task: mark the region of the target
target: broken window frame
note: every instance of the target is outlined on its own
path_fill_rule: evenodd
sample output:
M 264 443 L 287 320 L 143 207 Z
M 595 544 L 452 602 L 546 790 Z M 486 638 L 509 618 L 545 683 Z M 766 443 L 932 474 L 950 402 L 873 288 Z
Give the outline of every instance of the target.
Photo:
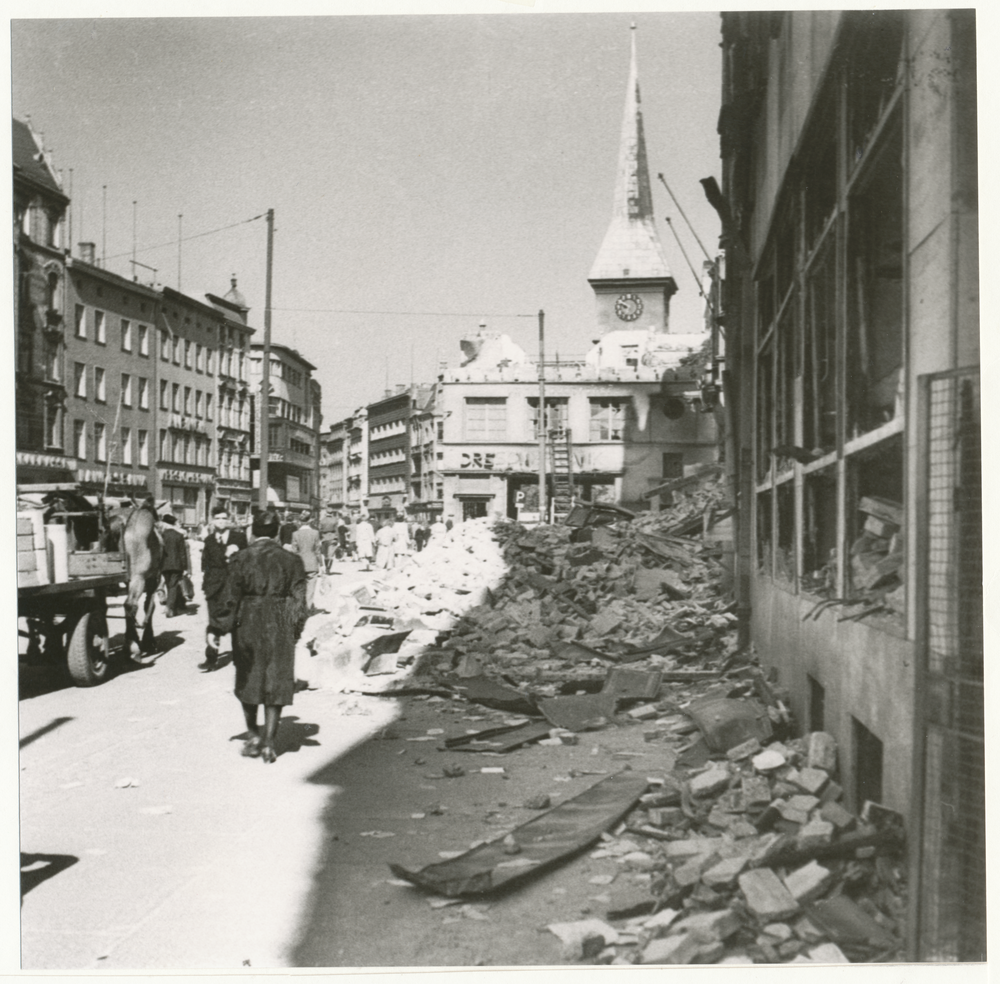
M 857 399 L 856 384 L 849 381 L 853 324 L 850 306 L 857 281 L 850 268 L 857 253 L 852 251 L 852 222 L 856 233 L 866 196 L 882 182 L 895 190 L 896 182 L 885 176 L 888 168 L 899 173 L 900 231 L 905 234 L 905 197 L 908 164 L 902 123 L 906 76 L 906 41 L 903 37 L 893 85 L 878 95 L 878 118 L 865 122 L 863 146 L 853 147 L 858 128 L 852 129 L 860 86 L 852 79 L 864 42 L 848 38 L 843 61 L 831 77 L 829 100 L 815 111 L 803 148 L 820 147 L 790 170 L 774 211 L 770 236 L 756 271 L 755 422 L 755 569 L 789 591 L 809 596 L 842 597 L 851 589 L 850 548 L 859 520 L 854 456 L 880 455 L 905 433 L 905 378 L 907 335 L 906 289 L 908 274 L 905 237 L 899 259 L 899 359 L 900 385 L 891 420 L 867 420 L 867 429 L 851 425 L 849 414 Z M 788 482 L 795 496 L 781 508 L 786 534 L 790 502 L 794 503 L 794 547 L 779 564 L 779 489 Z M 820 478 L 835 481 L 835 510 L 824 505 L 821 536 L 806 524 L 816 523 L 815 488 Z M 818 553 L 831 549 L 833 568 L 818 586 L 814 577 Z M 805 453 L 794 458 L 771 454 L 787 443 Z M 791 567 L 792 578 L 780 576 Z M 790 274 L 788 256 L 795 258 Z M 834 513 L 836 530 L 829 529 Z

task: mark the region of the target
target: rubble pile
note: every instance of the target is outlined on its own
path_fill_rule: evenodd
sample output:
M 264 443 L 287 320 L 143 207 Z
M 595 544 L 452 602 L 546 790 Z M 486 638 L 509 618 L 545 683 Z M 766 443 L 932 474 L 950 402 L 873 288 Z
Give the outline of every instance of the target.
M 608 834 L 592 857 L 610 857 L 648 882 L 648 898 L 608 907 L 605 918 L 616 923 L 616 939 L 600 950 L 600 963 L 825 963 L 885 961 L 900 958 L 905 907 L 902 822 L 900 816 L 869 802 L 859 819 L 844 808 L 836 776 L 836 746 L 832 736 L 818 731 L 803 738 L 765 744 L 752 737 L 715 756 L 698 769 L 675 769 L 653 785 L 616 837 Z
M 330 612 L 311 619 L 302 641 L 307 654 L 336 677 L 337 687 L 438 703 L 439 713 L 486 724 L 451 735 L 442 727 L 406 740 L 436 742 L 440 753 L 472 752 L 514 761 L 562 746 L 581 763 L 570 775 L 603 777 L 570 800 L 554 803 L 550 793 L 526 796 L 533 817 L 517 826 L 507 825 L 463 852 L 439 852 L 444 859 L 419 869 L 392 862 L 396 882 L 434 893 L 430 903 L 488 898 L 494 890 L 536 877 L 589 847 L 588 858 L 611 869 L 588 880 L 596 889 L 579 916 L 547 927 L 560 938 L 566 961 L 624 964 L 871 962 L 900 958 L 905 893 L 901 817 L 874 803 L 855 816 L 842 804 L 834 739 L 821 731 L 797 738 L 788 695 L 761 671 L 752 652 L 737 651 L 733 610 L 717 548 L 699 537 L 707 514 L 724 511 L 721 477 L 712 474 L 673 493 L 670 508 L 638 518 L 616 507 L 589 507 L 581 525 L 525 527 L 513 522 L 467 522 L 396 568 L 332 602 Z M 618 763 L 596 771 L 584 734 L 614 733 Z M 511 774 L 507 766 L 465 767 L 452 759 L 424 779 L 461 783 L 467 774 Z M 470 715 L 469 705 L 493 711 Z
M 903 547 L 901 530 L 903 518 L 902 504 L 886 499 L 872 496 L 860 498 L 859 510 L 865 517 L 862 533 L 851 546 L 851 574 L 854 587 L 877 605 L 902 614 L 905 597 L 905 589 L 902 581 Z
M 462 524 L 428 544 L 423 551 L 400 558 L 398 565 L 358 584 L 353 590 L 341 591 L 333 578 L 321 577 L 314 603 L 319 610 L 307 622 L 297 647 L 296 674 L 312 688 L 371 689 L 371 676 L 391 675 L 409 665 L 454 625 L 463 612 L 482 603 L 500 583 L 505 569 L 502 557 L 485 519 Z

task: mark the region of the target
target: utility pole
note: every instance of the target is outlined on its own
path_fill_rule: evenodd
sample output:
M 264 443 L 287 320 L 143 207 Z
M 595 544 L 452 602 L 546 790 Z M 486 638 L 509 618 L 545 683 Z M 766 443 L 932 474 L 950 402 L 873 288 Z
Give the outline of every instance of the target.
M 263 351 L 259 410 L 260 430 L 259 507 L 262 511 L 267 509 L 269 441 L 270 354 L 271 340 L 271 300 L 274 220 L 274 209 L 269 209 L 267 213 L 267 244 Z
M 540 309 L 538 313 L 539 353 L 538 375 L 539 395 L 538 437 L 539 443 L 539 485 L 538 502 L 540 522 L 545 523 L 547 514 L 546 475 L 546 454 L 545 401 L 544 325 L 544 311 Z

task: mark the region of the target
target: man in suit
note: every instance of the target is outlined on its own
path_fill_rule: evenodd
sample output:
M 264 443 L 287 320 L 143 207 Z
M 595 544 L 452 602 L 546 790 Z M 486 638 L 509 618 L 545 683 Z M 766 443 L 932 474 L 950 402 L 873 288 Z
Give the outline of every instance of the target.
M 212 532 L 205 538 L 202 556 L 203 587 L 208 611 L 208 624 L 206 630 L 205 661 L 198 666 L 206 673 L 216 669 L 221 638 L 225 632 L 219 628 L 220 621 L 228 608 L 227 583 L 227 574 L 230 558 L 239 551 L 247 547 L 246 535 L 241 531 L 230 528 L 229 513 L 221 504 L 212 510 Z
M 301 515 L 299 527 L 292 534 L 291 545 L 294 551 L 301 558 L 307 575 L 306 596 L 306 606 L 308 612 L 312 607 L 316 588 L 317 578 L 323 565 L 320 545 L 321 541 L 319 532 L 311 523 L 311 513 L 306 509 Z
M 188 569 L 187 546 L 185 538 L 181 532 L 176 529 L 176 521 L 174 516 L 167 514 L 162 517 L 162 527 L 163 553 L 162 570 L 167 593 L 165 606 L 167 619 L 182 613 L 186 606 L 186 601 L 181 594 L 181 580 Z

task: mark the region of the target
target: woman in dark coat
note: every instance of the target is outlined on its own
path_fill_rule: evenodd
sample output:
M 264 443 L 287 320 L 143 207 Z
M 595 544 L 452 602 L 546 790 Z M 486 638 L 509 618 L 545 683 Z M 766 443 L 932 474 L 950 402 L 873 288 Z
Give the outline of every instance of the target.
M 256 516 L 252 525 L 253 543 L 233 557 L 228 570 L 228 609 L 220 623 L 223 630 L 232 632 L 234 665 L 236 670 L 235 694 L 242 704 L 250 736 L 241 754 L 275 762 L 275 739 L 282 707 L 292 703 L 294 691 L 294 648 L 306 621 L 306 574 L 301 557 L 282 548 L 277 541 L 280 523 L 272 509 Z M 257 723 L 259 704 L 266 706 L 263 733 Z

